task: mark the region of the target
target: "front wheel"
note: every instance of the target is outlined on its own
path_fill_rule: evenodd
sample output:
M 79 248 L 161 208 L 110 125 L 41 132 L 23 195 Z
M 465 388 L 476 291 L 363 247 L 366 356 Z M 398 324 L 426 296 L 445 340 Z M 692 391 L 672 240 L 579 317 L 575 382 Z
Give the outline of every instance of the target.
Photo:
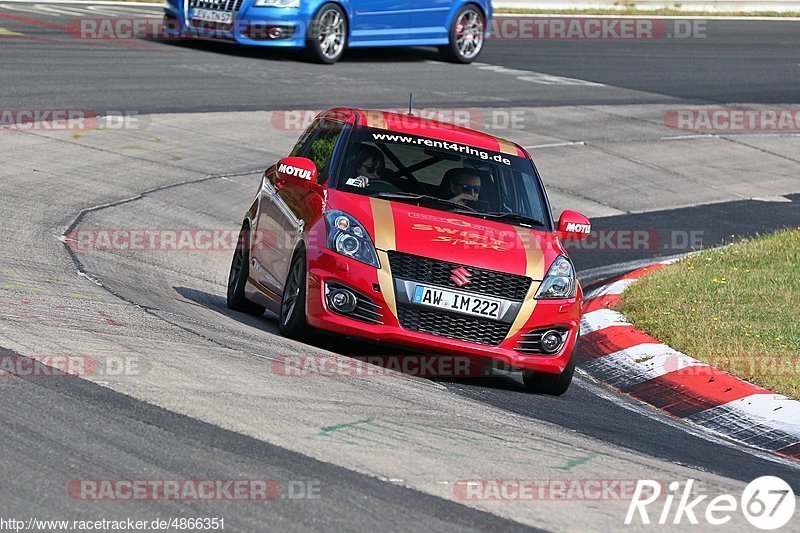
M 570 359 L 569 363 L 561 374 L 551 374 L 528 371 L 523 372 L 523 381 L 526 391 L 530 393 L 543 394 L 555 396 L 560 396 L 567 392 L 573 379 L 576 365 L 576 358 L 573 351 L 573 355 Z
M 467 64 L 476 60 L 484 47 L 486 28 L 486 21 L 484 15 L 477 6 L 469 5 L 461 9 L 454 19 L 450 32 L 450 41 L 449 45 L 439 48 L 445 59 L 456 63 Z
M 332 64 L 337 62 L 342 56 L 346 47 L 348 30 L 346 14 L 337 4 L 329 3 L 321 7 L 308 29 L 306 47 L 306 56 L 312 61 L 325 64 Z

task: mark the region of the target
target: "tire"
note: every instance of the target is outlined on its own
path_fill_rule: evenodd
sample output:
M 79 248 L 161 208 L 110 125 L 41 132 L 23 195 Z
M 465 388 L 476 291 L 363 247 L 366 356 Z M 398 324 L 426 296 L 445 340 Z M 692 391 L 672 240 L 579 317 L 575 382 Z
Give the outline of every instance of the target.
M 477 59 L 481 52 L 485 43 L 486 20 L 481 10 L 475 5 L 470 4 L 462 8 L 455 16 L 450 31 L 450 45 L 440 47 L 440 52 L 445 59 L 451 62 L 463 64 L 469 64 Z
M 523 372 L 523 381 L 525 389 L 528 393 L 542 394 L 554 396 L 560 396 L 567 392 L 573 379 L 576 365 L 576 358 L 573 350 L 573 355 L 563 372 L 560 374 L 551 374 L 528 371 Z
M 325 64 L 334 64 L 341 58 L 348 44 L 348 24 L 345 12 L 337 4 L 329 3 L 322 6 L 315 16 L 309 27 L 306 43 L 306 57 L 313 62 Z
M 245 287 L 249 273 L 249 235 L 250 231 L 248 226 L 245 224 L 240 232 L 229 275 L 227 294 L 227 306 L 232 310 L 252 315 L 259 316 L 265 312 L 265 308 L 246 299 L 245 294 Z
M 283 336 L 293 339 L 302 339 L 308 331 L 306 319 L 306 253 L 300 249 L 293 257 L 285 285 L 282 298 L 279 317 L 279 331 Z

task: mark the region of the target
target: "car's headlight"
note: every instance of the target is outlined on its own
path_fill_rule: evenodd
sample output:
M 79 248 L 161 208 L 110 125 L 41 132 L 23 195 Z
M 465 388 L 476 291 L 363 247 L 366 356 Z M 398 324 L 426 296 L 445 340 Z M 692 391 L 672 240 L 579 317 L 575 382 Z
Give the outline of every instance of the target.
M 536 294 L 535 299 L 560 299 L 571 298 L 575 296 L 577 288 L 577 284 L 574 267 L 569 260 L 564 256 L 558 256 L 549 269 Z
M 328 247 L 332 250 L 343 255 L 378 268 L 380 267 L 375 247 L 369 235 L 360 223 L 352 216 L 342 211 L 332 210 L 325 213 L 325 218 L 328 236 L 327 241 Z
M 255 0 L 254 7 L 267 7 L 290 8 L 299 8 L 302 0 Z

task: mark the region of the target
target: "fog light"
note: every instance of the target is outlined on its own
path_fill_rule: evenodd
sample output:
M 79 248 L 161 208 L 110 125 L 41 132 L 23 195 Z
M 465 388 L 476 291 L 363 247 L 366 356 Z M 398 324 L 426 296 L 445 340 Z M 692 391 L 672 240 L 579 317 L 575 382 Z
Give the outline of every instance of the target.
M 271 39 L 280 39 L 282 38 L 284 34 L 284 30 L 282 28 L 278 27 L 272 27 L 271 29 L 270 27 L 268 34 Z
M 561 347 L 563 340 L 562 335 L 558 331 L 550 330 L 543 334 L 540 340 L 542 351 L 549 354 L 556 353 Z
M 349 313 L 355 310 L 357 303 L 355 295 L 350 291 L 343 289 L 334 289 L 328 296 L 329 305 L 336 311 L 340 313 Z

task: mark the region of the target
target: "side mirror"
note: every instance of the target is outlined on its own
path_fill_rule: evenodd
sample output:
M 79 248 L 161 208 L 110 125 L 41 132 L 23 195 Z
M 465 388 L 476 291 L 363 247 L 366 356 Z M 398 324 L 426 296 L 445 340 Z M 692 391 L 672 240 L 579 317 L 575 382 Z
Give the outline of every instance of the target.
M 276 167 L 276 175 L 278 182 L 289 181 L 297 181 L 311 183 L 315 184 L 318 176 L 318 171 L 314 162 L 309 159 L 300 157 L 289 157 L 280 160 Z
M 591 231 L 591 223 L 585 216 L 577 212 L 569 210 L 565 210 L 561 216 L 558 225 L 558 231 L 559 235 L 562 240 L 582 240 L 586 238 Z

